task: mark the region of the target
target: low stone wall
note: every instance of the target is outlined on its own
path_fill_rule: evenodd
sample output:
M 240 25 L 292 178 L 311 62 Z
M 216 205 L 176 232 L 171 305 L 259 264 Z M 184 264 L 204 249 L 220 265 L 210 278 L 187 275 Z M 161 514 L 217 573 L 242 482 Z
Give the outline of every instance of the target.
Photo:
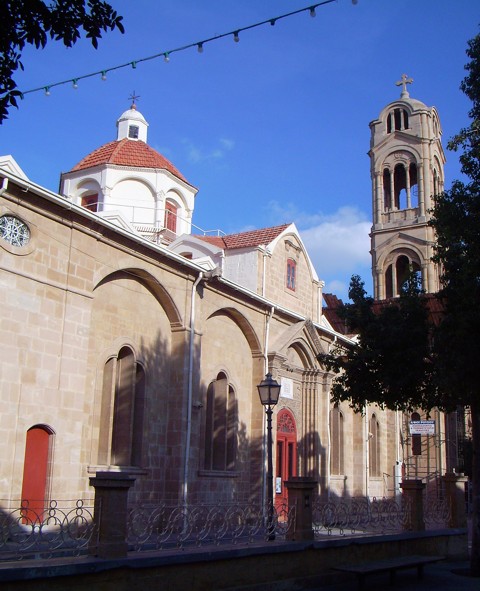
M 368 537 L 340 538 L 311 542 L 267 542 L 246 547 L 227 547 L 192 549 L 135 554 L 130 553 L 126 558 L 106 559 L 89 557 L 73 559 L 53 559 L 43 563 L 38 560 L 0 566 L 0 590 L 5 591 L 131 591 L 136 588 L 145 591 L 221 591 L 267 591 L 306 587 L 339 580 L 339 573 L 332 574 L 331 566 L 344 562 L 356 562 L 410 554 L 441 555 L 452 560 L 467 559 L 467 529 L 445 530 Z

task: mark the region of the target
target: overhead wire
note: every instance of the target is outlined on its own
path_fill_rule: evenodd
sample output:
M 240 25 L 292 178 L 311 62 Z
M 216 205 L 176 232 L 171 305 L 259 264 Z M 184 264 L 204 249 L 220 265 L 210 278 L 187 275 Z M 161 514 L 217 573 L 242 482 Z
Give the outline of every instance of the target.
M 202 53 L 206 44 L 228 37 L 233 36 L 234 42 L 239 42 L 240 38 L 240 33 L 268 24 L 272 26 L 276 24 L 277 21 L 288 18 L 303 12 L 308 12 L 313 18 L 316 14 L 316 9 L 337 1 L 338 0 L 324 0 L 315 4 L 302 8 L 246 26 L 237 28 L 231 31 L 197 41 L 165 51 L 165 50 L 149 56 L 140 58 L 110 67 L 104 67 L 93 72 L 82 75 L 77 75 L 62 81 L 45 84 L 41 86 L 23 91 L 21 91 L 21 98 L 28 94 L 43 91 L 46 96 L 50 96 L 52 88 L 67 84 L 71 84 L 74 89 L 78 89 L 79 81 L 98 76 L 104 81 L 107 80 L 107 74 L 123 68 L 128 68 L 136 69 L 139 64 L 159 58 L 163 58 L 165 62 L 169 62 L 172 54 L 187 50 L 195 47 L 199 53 Z M 352 4 L 356 4 L 358 0 L 352 0 Z

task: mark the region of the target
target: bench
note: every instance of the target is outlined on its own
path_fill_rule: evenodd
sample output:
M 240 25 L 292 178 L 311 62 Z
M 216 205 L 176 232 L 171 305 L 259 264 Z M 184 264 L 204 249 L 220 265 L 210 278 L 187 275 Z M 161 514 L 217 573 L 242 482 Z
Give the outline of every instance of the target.
M 423 570 L 425 565 L 444 560 L 443 556 L 425 556 L 413 555 L 411 556 L 403 556 L 380 560 L 370 561 L 357 564 L 345 564 L 334 567 L 335 570 L 352 573 L 358 576 L 359 589 L 362 589 L 367 575 L 371 574 L 389 572 L 390 576 L 390 584 L 394 584 L 396 571 L 400 569 L 406 569 L 417 568 L 418 577 L 423 578 Z

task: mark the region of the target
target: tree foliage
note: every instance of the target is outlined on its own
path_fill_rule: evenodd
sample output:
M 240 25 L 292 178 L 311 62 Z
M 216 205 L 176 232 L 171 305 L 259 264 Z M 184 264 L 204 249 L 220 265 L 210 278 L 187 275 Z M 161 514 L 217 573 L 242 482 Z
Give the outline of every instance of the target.
M 420 288 L 416 275 L 412 274 L 405 284 L 400 298 L 380 303 L 367 296 L 359 276 L 352 277 L 349 293 L 352 304 L 345 304 L 341 312 L 351 332 L 357 334 L 358 346 L 333 352 L 328 355 L 321 355 L 320 360 L 337 375 L 332 386 L 332 397 L 334 401 L 348 400 L 353 410 L 362 411 L 366 403 L 376 403 L 379 407 L 394 410 L 430 409 L 440 401 L 434 384 L 432 352 L 430 343 L 431 333 L 425 299 L 419 298 Z
M 122 17 L 118 15 L 108 3 L 101 0 L 54 0 L 48 3 L 41 0 L 1 0 L 0 39 L 0 123 L 8 117 L 8 111 L 11 106 L 18 107 L 18 99 L 22 96 L 14 79 L 15 72 L 19 69 L 23 70 L 22 53 L 26 45 L 34 45 L 37 49 L 46 47 L 48 39 L 63 42 L 65 46 L 71 47 L 81 38 L 81 28 L 96 49 L 103 32 L 117 28 L 123 33 Z

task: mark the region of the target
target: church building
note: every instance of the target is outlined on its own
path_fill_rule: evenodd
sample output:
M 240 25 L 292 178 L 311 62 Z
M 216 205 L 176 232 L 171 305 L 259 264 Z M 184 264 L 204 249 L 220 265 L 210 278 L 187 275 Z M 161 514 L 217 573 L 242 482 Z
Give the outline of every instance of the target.
M 117 138 L 92 151 L 61 176 L 59 195 L 32 182 L 11 156 L 0 157 L 0 249 L 2 373 L 0 499 L 27 500 L 39 511 L 52 499 L 93 498 L 88 478 L 99 472 L 124 472 L 136 478 L 129 500 L 174 503 L 259 501 L 265 490 L 265 414 L 256 389 L 268 372 L 281 384 L 280 400 L 274 410 L 274 456 L 275 500 L 278 505 L 286 500 L 285 481 L 294 475 L 314 478 L 320 496 L 329 497 L 368 495 L 377 497 L 398 495 L 403 461 L 402 416 L 375 407 L 367 408 L 364 416 L 354 414 L 347 404 L 330 404 L 331 376 L 316 358 L 338 344 L 352 346 L 355 339 L 335 323 L 334 311 L 323 304 L 336 299 L 326 293 L 294 223 L 229 235 L 194 232 L 192 223 L 197 189 L 173 164 L 148 145 L 148 123 L 134 104 L 117 119 Z M 438 273 L 429 265 L 432 241 L 427 214 L 435 188 L 443 187 L 443 156 L 437 112 L 408 96 L 404 82 L 401 99 L 388 105 L 372 124 L 371 156 L 374 214 L 371 244 L 376 298 L 395 297 L 408 266 L 418 269 L 429 292 L 438 288 Z M 447 463 L 439 446 L 433 472 L 440 475 Z

